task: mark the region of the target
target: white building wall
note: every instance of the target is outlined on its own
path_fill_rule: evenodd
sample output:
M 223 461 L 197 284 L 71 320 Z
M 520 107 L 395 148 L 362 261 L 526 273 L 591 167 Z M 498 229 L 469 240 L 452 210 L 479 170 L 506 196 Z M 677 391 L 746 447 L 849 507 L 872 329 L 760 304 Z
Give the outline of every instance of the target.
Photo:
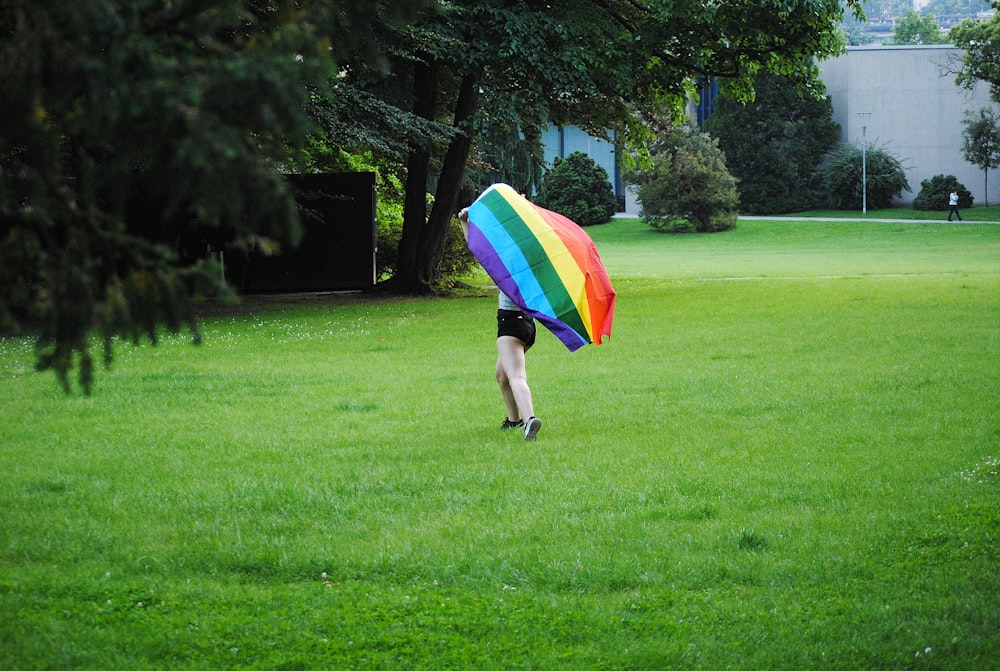
M 984 204 L 986 200 L 983 171 L 964 160 L 961 150 L 964 112 L 992 106 L 986 84 L 979 84 L 971 93 L 955 85 L 954 63 L 961 58 L 962 51 L 949 45 L 887 47 L 879 46 L 849 47 L 844 55 L 820 63 L 822 77 L 832 101 L 834 119 L 841 127 L 841 141 L 861 144 L 864 124 L 867 146 L 882 146 L 902 162 L 912 192 L 903 192 L 900 202 L 909 203 L 919 194 L 921 181 L 939 174 L 953 175 L 972 192 L 975 204 Z M 1000 177 L 990 172 L 988 202 L 1000 204 Z M 863 113 L 871 113 L 865 121 Z

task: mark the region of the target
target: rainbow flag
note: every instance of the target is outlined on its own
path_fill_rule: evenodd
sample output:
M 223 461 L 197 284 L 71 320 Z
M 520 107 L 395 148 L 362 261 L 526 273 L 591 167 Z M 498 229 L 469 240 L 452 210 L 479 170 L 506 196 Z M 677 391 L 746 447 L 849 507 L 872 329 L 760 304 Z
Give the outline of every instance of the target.
M 589 343 L 600 345 L 604 336 L 610 337 L 616 294 L 594 244 L 581 227 L 562 215 L 534 205 L 507 184 L 494 184 L 483 192 L 469 208 L 469 248 L 499 288 L 525 312 L 546 326 L 572 352 Z

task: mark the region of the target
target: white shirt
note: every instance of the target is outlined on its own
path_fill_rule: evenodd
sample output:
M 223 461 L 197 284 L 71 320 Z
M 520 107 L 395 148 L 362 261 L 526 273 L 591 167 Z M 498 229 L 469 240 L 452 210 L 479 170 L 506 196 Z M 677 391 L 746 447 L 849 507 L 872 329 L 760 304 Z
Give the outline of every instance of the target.
M 502 291 L 499 291 L 499 309 L 503 310 L 520 311 L 520 307 L 515 303 Z

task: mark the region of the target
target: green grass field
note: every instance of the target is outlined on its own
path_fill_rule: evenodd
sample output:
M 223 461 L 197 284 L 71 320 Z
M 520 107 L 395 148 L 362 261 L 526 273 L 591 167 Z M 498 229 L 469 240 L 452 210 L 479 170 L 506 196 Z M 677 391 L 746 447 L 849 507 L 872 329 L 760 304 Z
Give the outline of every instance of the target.
M 947 220 L 947 209 L 941 210 L 916 210 L 906 205 L 899 205 L 887 208 L 870 209 L 866 212 L 843 210 L 815 210 L 785 215 L 779 215 L 775 218 L 785 218 L 800 219 L 804 217 L 814 218 L 860 219 L 874 221 L 881 219 L 892 219 L 934 221 L 943 222 Z M 961 208 L 960 213 L 965 221 L 992 222 L 1000 222 L 1000 206 L 979 204 L 969 208 Z
M 498 430 L 504 411 L 493 377 L 495 295 L 413 300 L 324 295 L 253 301 L 253 310 L 206 309 L 203 344 L 195 348 L 186 335 L 166 336 L 157 347 L 119 345 L 113 369 L 100 372 L 93 396 L 64 395 L 52 375 L 34 373 L 30 340 L 0 339 L 0 667 L 12 669 L 936 669 L 993 670 L 1000 650 L 1000 226 L 746 220 L 730 233 L 666 237 L 623 218 L 592 230 L 619 294 L 612 341 L 571 354 L 545 332 L 527 359 L 542 429 L 534 444 Z

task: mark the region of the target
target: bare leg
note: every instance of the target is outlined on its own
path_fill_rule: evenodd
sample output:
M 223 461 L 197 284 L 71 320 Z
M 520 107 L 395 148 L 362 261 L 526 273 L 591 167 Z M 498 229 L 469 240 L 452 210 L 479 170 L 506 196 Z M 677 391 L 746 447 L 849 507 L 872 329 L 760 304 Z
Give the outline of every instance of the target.
M 496 368 L 496 377 L 507 408 L 508 418 L 514 421 L 530 418 L 534 415 L 531 393 L 526 380 L 525 352 L 523 343 L 517 338 L 510 336 L 502 336 L 497 339 L 498 358 Z

